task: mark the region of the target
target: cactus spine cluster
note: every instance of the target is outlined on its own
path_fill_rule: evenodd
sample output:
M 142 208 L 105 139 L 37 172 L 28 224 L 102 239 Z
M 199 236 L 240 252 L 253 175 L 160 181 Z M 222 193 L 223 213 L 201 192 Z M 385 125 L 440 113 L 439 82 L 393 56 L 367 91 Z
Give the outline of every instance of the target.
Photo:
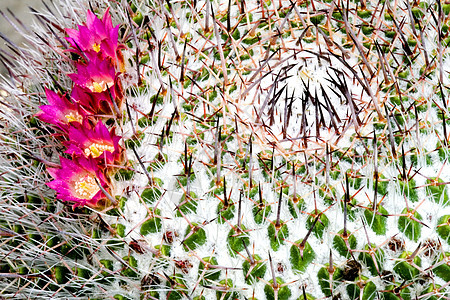
M 0 294 L 6 298 L 157 299 L 445 299 L 450 297 L 450 203 L 447 184 L 450 180 L 448 161 L 449 90 L 448 57 L 450 6 L 442 2 L 352 1 L 85 1 L 65 0 L 36 15 L 40 23 L 30 32 L 20 27 L 32 47 L 10 44 L 11 53 L 0 54 L 11 75 L 3 83 L 1 142 L 0 260 Z M 75 137 L 91 138 L 96 135 L 78 127 L 72 131 L 39 113 L 63 94 L 87 116 L 90 130 L 103 123 L 111 139 L 86 151 L 80 151 L 85 143 Z M 99 35 L 100 25 L 85 33 L 101 40 L 89 50 L 83 49 L 86 36 L 76 36 L 77 25 L 106 23 L 107 8 L 114 26 L 119 25 L 117 47 L 107 52 L 112 34 Z M 89 185 L 89 193 L 68 194 L 61 189 L 67 168 L 90 174 L 98 186 Z M 73 90 L 82 87 L 94 93 L 110 93 L 110 98 L 88 102 L 73 97 Z M 113 75 L 98 61 L 96 70 L 79 71 L 98 59 L 109 62 Z M 84 155 L 95 162 L 92 171 L 83 163 L 73 166 Z M 111 85 L 99 78 L 113 78 Z

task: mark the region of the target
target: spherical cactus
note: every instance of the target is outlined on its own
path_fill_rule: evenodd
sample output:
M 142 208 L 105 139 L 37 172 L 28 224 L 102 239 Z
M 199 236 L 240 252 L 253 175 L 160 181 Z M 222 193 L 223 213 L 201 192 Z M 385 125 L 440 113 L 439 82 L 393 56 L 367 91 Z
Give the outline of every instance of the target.
M 450 5 L 439 2 L 351 1 L 215 1 L 63 0 L 34 15 L 39 19 L 31 31 L 16 24 L 29 43 L 19 47 L 5 38 L 10 50 L 0 53 L 9 75 L 2 81 L 1 120 L 0 278 L 0 294 L 5 298 L 112 299 L 434 299 L 449 297 L 450 266 L 448 134 L 449 78 L 447 73 Z

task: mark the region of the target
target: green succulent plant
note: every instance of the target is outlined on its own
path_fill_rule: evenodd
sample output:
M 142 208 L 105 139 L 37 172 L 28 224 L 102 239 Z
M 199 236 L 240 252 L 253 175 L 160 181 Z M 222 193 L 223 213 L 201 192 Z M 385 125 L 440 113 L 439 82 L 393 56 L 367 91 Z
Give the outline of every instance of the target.
M 40 22 L 31 33 L 21 29 L 30 45 L 20 47 L 9 42 L 10 51 L 0 55 L 10 74 L 2 81 L 0 192 L 0 297 L 18 299 L 315 299 L 444 299 L 450 296 L 450 225 L 448 145 L 449 51 L 449 5 L 442 2 L 348 1 L 152 1 L 62 0 L 36 16 Z M 104 173 L 108 196 L 97 206 L 78 206 L 59 198 L 46 185 L 59 165 L 58 156 L 71 157 L 64 149 L 71 139 L 38 118 L 39 107 L 47 103 L 44 87 L 71 99 L 73 61 L 90 60 L 75 48 L 68 52 L 68 29 L 85 23 L 88 9 L 101 18 L 107 8 L 115 25 L 120 24 L 117 34 L 124 66 L 115 66 L 124 102 L 108 114 L 94 114 L 121 137 L 122 157 L 118 165 L 110 164 Z

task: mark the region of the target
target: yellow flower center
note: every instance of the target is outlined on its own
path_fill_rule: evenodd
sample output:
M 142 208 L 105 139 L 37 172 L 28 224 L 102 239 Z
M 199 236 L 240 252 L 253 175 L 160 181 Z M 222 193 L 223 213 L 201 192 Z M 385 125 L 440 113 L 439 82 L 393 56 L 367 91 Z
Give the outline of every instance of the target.
M 75 191 L 77 195 L 76 196 L 81 199 L 92 199 L 100 190 L 100 189 L 95 181 L 94 177 L 90 175 L 85 175 L 85 176 L 81 178 L 77 181 L 75 183 Z
M 93 85 L 88 85 L 87 88 L 88 88 L 93 92 L 100 93 L 106 90 L 108 89 L 106 88 L 111 88 L 114 84 L 115 83 L 111 81 L 109 82 L 102 81 L 100 82 L 95 82 L 95 81 L 91 84 Z
M 95 43 L 94 43 L 92 47 L 94 51 L 98 53 L 99 52 L 101 48 L 99 44 Z
M 65 117 L 68 123 L 73 122 L 83 123 L 82 122 L 83 119 L 82 116 L 75 112 L 76 113 L 72 112 L 68 113 L 70 114 L 65 115 Z
M 114 152 L 114 147 L 110 145 L 96 143 L 92 143 L 88 148 L 85 148 L 84 152 L 86 156 L 87 156 L 91 155 L 94 158 L 96 158 L 103 154 L 104 151 L 108 151 L 112 153 Z

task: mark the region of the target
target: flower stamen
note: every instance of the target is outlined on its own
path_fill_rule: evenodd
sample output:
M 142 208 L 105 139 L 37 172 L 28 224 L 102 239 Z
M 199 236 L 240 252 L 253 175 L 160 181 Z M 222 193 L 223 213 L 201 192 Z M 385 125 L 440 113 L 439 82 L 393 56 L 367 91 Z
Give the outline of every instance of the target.
M 91 156 L 94 158 L 96 158 L 103 154 L 104 151 L 108 151 L 112 153 L 115 151 L 114 147 L 110 145 L 96 143 L 92 143 L 88 148 L 85 148 L 84 152 L 86 156 L 92 155 Z
M 88 88 L 93 92 L 100 93 L 106 90 L 108 89 L 106 88 L 111 88 L 114 84 L 111 80 L 111 82 L 100 81 L 102 82 L 95 82 L 95 81 L 91 84 L 93 85 L 88 85 L 87 88 Z
M 94 177 L 89 175 L 85 175 L 85 176 L 81 178 L 77 181 L 75 183 L 75 191 L 76 193 L 78 198 L 83 199 L 92 199 L 100 190 L 100 189 L 95 181 Z
M 101 49 L 100 45 L 96 43 L 95 42 L 92 46 L 93 50 L 98 53 Z
M 77 113 L 71 112 L 69 114 L 65 115 L 65 117 L 68 123 L 73 122 L 75 122 L 82 123 L 83 119 L 83 117 Z

